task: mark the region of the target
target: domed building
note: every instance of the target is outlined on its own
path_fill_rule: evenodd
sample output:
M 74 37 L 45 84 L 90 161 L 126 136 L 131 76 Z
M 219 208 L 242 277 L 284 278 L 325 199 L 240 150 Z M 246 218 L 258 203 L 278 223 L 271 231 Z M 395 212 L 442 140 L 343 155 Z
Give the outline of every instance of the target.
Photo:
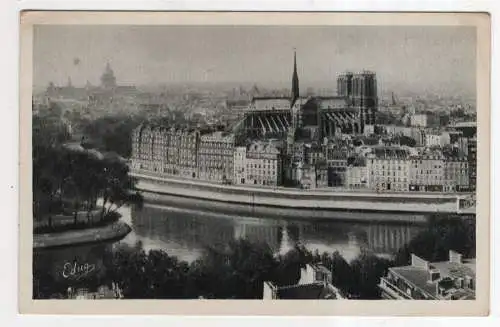
M 114 73 L 108 61 L 106 65 L 106 67 L 104 72 L 101 76 L 100 81 L 101 79 L 101 87 L 104 89 L 110 90 L 111 89 L 115 89 L 117 85 L 116 84 L 116 76 L 115 78 Z

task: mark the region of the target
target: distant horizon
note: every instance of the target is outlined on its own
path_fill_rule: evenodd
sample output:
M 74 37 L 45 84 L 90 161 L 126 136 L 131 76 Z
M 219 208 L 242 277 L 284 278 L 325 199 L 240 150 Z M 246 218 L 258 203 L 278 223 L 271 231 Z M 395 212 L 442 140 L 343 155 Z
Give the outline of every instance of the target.
M 335 89 L 337 74 L 346 71 L 372 70 L 377 74 L 379 90 L 412 91 L 462 92 L 476 95 L 476 31 L 474 27 L 454 26 L 223 26 L 122 26 L 100 25 L 38 25 L 34 27 L 33 86 L 46 87 L 50 82 L 63 87 L 70 77 L 74 86 L 84 86 L 88 80 L 92 85 L 100 85 L 99 79 L 107 63 L 113 68 L 118 84 L 137 86 L 210 83 L 219 84 L 255 84 L 267 87 L 287 87 L 291 81 L 294 48 L 297 52 L 297 63 L 301 90 L 322 85 Z
M 249 89 L 254 86 L 261 88 L 275 90 L 291 89 L 291 82 L 276 82 L 268 84 L 250 81 L 226 81 L 222 82 L 208 81 L 177 81 L 153 83 L 135 84 L 122 84 L 117 78 L 117 85 L 124 86 L 133 86 L 139 89 L 151 89 L 158 88 L 187 86 L 212 88 L 215 87 L 225 87 L 226 91 L 232 88 L 236 89 L 242 87 Z M 401 94 L 415 94 L 444 93 L 443 96 L 450 96 L 455 95 L 458 91 L 462 96 L 471 97 L 476 97 L 476 92 L 470 90 L 460 89 L 460 87 L 443 87 L 440 89 L 412 89 L 403 85 L 387 84 L 382 85 L 378 82 L 378 93 L 389 94 L 393 91 L 396 95 Z M 306 85 L 300 85 L 300 94 L 305 94 L 310 87 L 315 91 L 322 90 L 327 90 L 336 91 L 336 82 L 328 81 L 317 81 Z M 49 85 L 33 85 L 34 91 L 37 92 L 45 91 Z M 81 88 L 87 86 L 84 84 L 78 84 L 72 83 L 72 87 Z M 66 83 L 60 84 L 54 83 L 55 86 L 60 87 L 68 86 Z M 94 84 L 90 83 L 93 87 L 100 87 L 99 83 Z

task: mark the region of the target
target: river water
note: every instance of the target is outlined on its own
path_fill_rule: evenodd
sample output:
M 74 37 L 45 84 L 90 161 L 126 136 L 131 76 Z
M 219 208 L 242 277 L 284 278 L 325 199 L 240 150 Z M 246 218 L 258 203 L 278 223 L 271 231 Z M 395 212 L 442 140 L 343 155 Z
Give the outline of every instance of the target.
M 121 242 L 133 245 L 140 241 L 145 249 L 161 249 L 172 255 L 189 262 L 201 256 L 206 246 L 226 243 L 234 239 L 243 238 L 255 242 L 266 242 L 276 252 L 285 251 L 299 242 L 311 251 L 328 252 L 338 251 L 349 261 L 356 257 L 362 250 L 367 250 L 381 256 L 390 257 L 400 248 L 410 241 L 422 227 L 422 223 L 415 223 L 409 214 L 390 214 L 391 222 L 384 222 L 384 214 L 376 213 L 333 212 L 321 215 L 324 218 L 310 218 L 306 212 L 302 215 L 296 212 L 290 215 L 290 211 L 277 209 L 256 214 L 245 205 L 232 206 L 229 210 L 225 207 L 210 206 L 202 201 L 185 199 L 173 196 L 162 199 L 161 203 L 146 202 L 142 209 L 132 208 L 125 208 L 121 210 L 124 220 L 131 225 L 133 231 Z M 394 216 L 401 219 L 396 222 Z M 420 217 L 419 222 L 426 218 Z

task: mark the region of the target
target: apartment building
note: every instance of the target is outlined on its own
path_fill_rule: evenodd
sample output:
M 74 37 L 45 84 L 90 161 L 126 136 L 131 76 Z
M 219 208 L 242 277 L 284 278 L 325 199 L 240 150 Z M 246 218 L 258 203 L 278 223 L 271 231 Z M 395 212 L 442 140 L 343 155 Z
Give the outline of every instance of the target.
M 366 155 L 366 162 L 368 177 L 368 182 L 367 184 L 369 188 L 380 191 L 390 191 L 403 192 L 408 190 L 410 175 L 410 162 L 409 160 L 410 152 L 404 148 L 388 146 L 378 146 L 372 148 L 372 152 Z
M 197 154 L 198 170 L 198 175 L 199 179 L 209 181 L 220 183 L 233 183 L 234 165 L 234 148 L 235 146 L 234 135 L 218 131 L 213 133 L 206 134 L 201 136 Z
M 463 259 L 461 254 L 450 250 L 448 261 L 430 262 L 413 254 L 411 256 L 411 264 L 407 266 L 390 267 L 386 276 L 381 278 L 379 286 L 382 292 L 382 297 L 386 299 L 417 300 L 471 300 L 475 299 L 476 277 L 475 259 Z

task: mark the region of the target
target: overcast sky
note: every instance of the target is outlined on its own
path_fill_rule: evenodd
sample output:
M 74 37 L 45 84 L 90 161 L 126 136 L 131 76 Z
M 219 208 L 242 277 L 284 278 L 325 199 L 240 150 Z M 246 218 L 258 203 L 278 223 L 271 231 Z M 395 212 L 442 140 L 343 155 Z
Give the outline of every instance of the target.
M 290 83 L 293 57 L 293 47 L 297 49 L 298 68 L 301 89 L 318 82 L 333 82 L 337 73 L 342 71 L 367 69 L 376 71 L 380 87 L 405 84 L 407 89 L 438 88 L 461 89 L 475 93 L 476 36 L 474 27 L 395 27 L 328 26 L 322 27 L 182 26 L 50 26 L 35 26 L 34 43 L 34 86 L 45 86 L 51 81 L 57 84 L 66 84 L 69 75 L 75 85 L 83 85 L 87 80 L 96 85 L 107 61 L 112 65 L 119 84 L 144 84 L 210 80 L 217 82 L 254 82 L 258 84 Z

